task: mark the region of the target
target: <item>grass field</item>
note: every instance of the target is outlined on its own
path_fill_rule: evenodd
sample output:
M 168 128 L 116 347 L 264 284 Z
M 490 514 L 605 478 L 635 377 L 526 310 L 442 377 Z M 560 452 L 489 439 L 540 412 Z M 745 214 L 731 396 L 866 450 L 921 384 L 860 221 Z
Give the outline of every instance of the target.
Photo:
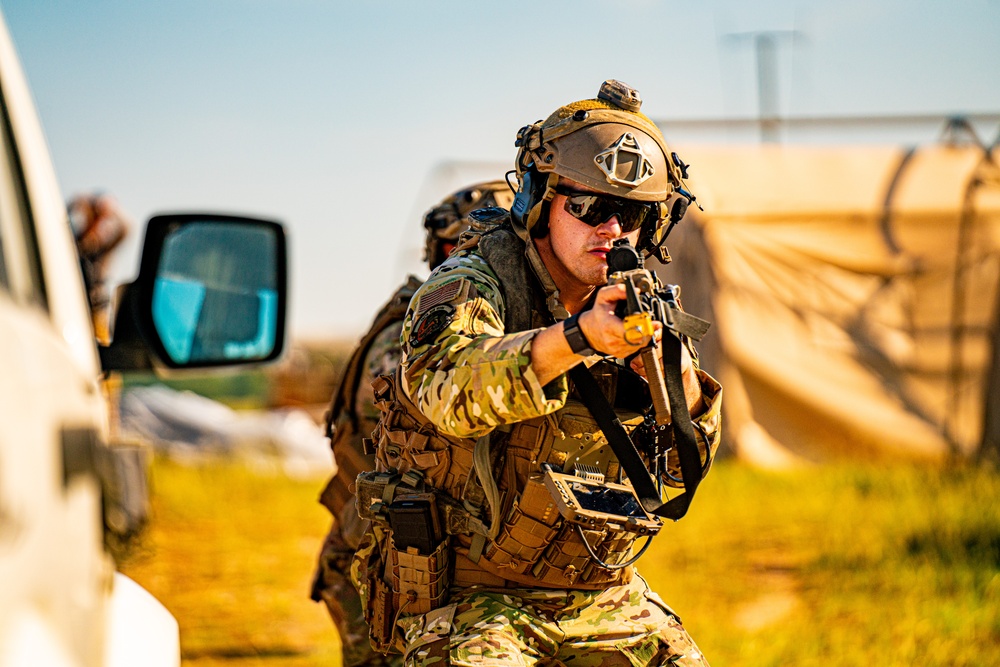
M 640 562 L 640 571 L 680 615 L 715 667 L 822 666 L 947 667 L 1000 665 L 1000 475 L 977 469 L 930 470 L 914 468 L 819 468 L 779 474 L 756 471 L 724 461 L 702 486 L 688 518 L 666 527 Z M 123 570 L 154 593 L 180 621 L 184 665 L 339 666 L 337 640 L 323 608 L 307 599 L 314 558 L 327 527 L 325 512 L 315 501 L 323 480 L 291 480 L 276 472 L 225 464 L 191 468 L 158 459 L 152 468 L 153 517 L 150 529 L 125 561 Z

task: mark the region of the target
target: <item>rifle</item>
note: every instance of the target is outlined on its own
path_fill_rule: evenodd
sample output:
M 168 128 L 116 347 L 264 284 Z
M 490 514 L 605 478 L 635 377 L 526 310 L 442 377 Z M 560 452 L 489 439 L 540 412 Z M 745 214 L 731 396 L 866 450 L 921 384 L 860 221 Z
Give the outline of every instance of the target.
M 625 284 L 627 298 L 618 304 L 616 314 L 624 320 L 626 340 L 640 347 L 652 399 L 651 429 L 654 435 L 654 451 L 649 452 L 657 463 L 664 453 L 659 448 L 660 438 L 670 427 L 678 453 L 685 493 L 662 503 L 661 488 L 640 458 L 635 445 L 587 369 L 581 365 L 574 368 L 570 375 L 615 452 L 644 509 L 651 514 L 677 520 L 685 514 L 704 470 L 688 411 L 680 370 L 681 350 L 685 336 L 700 341 L 711 324 L 681 310 L 678 303 L 679 289 L 673 285 L 663 285 L 655 274 L 645 268 L 641 256 L 625 238 L 615 241 L 607 256 L 609 284 Z M 654 337 L 654 320 L 661 323 L 664 332 L 658 342 Z M 679 415 L 677 419 L 671 419 L 671 413 Z
M 708 330 L 710 323 L 680 310 L 678 302 L 679 286 L 661 283 L 656 275 L 646 269 L 641 255 L 631 245 L 628 239 L 617 239 L 607 255 L 609 285 L 624 284 L 626 288 L 626 300 L 617 304 L 616 313 L 624 322 L 626 340 L 631 344 L 643 347 L 640 353 L 647 376 L 653 403 L 656 424 L 662 427 L 671 423 L 671 411 L 662 364 L 662 342 L 654 342 L 654 321 L 661 322 L 665 335 L 673 334 L 683 342 L 684 335 L 699 342 Z

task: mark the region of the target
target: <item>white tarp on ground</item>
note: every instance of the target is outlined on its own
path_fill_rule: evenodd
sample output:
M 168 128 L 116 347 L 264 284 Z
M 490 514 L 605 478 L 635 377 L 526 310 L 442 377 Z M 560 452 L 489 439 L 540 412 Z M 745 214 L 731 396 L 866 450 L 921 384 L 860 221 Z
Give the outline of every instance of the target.
M 218 456 L 222 455 L 255 459 L 279 459 L 288 474 L 308 475 L 334 472 L 329 444 L 321 429 L 308 414 L 300 410 L 260 411 L 236 411 L 220 403 L 189 391 L 176 391 L 166 387 L 154 386 L 127 389 L 121 401 L 121 429 L 124 436 L 137 438 L 148 443 L 156 450 L 178 457 Z

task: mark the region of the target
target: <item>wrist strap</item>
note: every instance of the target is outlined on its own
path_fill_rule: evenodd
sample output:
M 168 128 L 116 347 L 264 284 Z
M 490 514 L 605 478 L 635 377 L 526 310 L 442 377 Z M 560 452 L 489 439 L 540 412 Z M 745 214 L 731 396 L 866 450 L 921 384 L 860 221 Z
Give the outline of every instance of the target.
M 584 356 L 590 356 L 596 354 L 596 352 L 580 328 L 578 323 L 578 319 L 581 313 L 577 313 L 563 320 L 563 333 L 572 351 L 576 354 Z

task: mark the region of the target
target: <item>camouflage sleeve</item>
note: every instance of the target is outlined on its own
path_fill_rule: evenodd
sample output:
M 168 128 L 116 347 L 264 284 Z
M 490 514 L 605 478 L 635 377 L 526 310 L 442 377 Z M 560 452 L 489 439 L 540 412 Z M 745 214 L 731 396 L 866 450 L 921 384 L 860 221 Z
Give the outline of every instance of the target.
M 414 296 L 404 321 L 401 339 L 403 350 L 403 389 L 422 413 L 444 433 L 460 437 L 478 437 L 503 424 L 514 423 L 553 412 L 563 406 L 567 392 L 566 378 L 562 377 L 543 388 L 530 364 L 531 345 L 538 330 L 504 334 L 503 303 L 499 280 L 483 259 L 468 251 L 455 254 L 437 269 Z

